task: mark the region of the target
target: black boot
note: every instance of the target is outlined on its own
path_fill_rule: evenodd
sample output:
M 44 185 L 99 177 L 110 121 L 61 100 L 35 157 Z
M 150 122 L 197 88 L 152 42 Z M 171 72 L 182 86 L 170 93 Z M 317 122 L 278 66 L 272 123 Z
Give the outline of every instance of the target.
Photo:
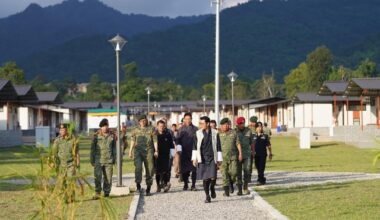
M 230 193 L 233 194 L 234 192 L 234 185 L 232 181 L 230 181 Z
M 211 202 L 211 198 L 209 193 L 210 183 L 212 181 L 208 180 L 204 180 L 203 183 L 204 190 L 206 195 L 205 203 L 209 203 Z
M 211 198 L 215 199 L 216 198 L 216 194 L 215 190 L 216 180 L 214 179 L 215 180 L 211 180 L 211 184 L 210 188 L 211 192 Z
M 223 187 L 224 191 L 223 196 L 229 197 L 230 195 L 230 191 L 229 186 L 225 186 Z
M 137 182 L 136 187 L 137 192 L 141 192 L 141 185 L 142 184 L 138 183 Z
M 238 191 L 237 195 L 239 196 L 243 195 L 242 190 L 242 185 L 241 184 L 237 184 L 238 190 Z
M 248 183 L 244 183 L 244 189 L 243 187 L 244 193 L 244 194 L 248 194 L 246 195 L 250 194 L 250 190 L 248 188 Z
M 150 190 L 151 190 L 151 186 L 149 186 L 151 185 L 147 186 L 146 192 L 146 196 L 150 196 L 151 195 Z

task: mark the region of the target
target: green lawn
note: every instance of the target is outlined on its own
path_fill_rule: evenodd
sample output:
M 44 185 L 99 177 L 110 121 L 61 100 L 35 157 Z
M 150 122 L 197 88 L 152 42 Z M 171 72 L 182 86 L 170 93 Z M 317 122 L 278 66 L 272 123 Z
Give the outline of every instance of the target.
M 294 137 L 290 137 L 278 136 L 271 139 L 274 156 L 273 161 L 267 164 L 267 170 L 302 171 L 319 171 L 342 172 L 367 172 L 369 173 L 380 172 L 379 162 L 377 167 L 373 167 L 372 162 L 376 154 L 380 152 L 380 149 L 361 149 L 341 143 L 332 142 L 330 143 L 312 143 L 312 149 L 303 150 L 299 149 L 298 139 Z
M 364 219 L 368 220 L 373 219 L 379 219 L 380 213 L 380 180 L 372 180 L 370 181 L 365 181 L 346 183 L 307 186 L 301 187 L 282 189 L 258 190 L 260 195 L 273 206 L 291 219 L 340 219 L 344 220 L 349 219 Z
M 39 159 L 33 152 L 34 147 L 22 146 L 21 147 L 7 148 L 0 148 L 0 179 L 22 178 L 22 176 L 32 176 L 36 173 L 39 168 Z M 86 138 L 81 138 L 80 144 L 80 148 L 81 166 L 80 170 L 83 174 L 87 174 L 92 175 L 93 171 L 93 168 L 90 164 L 89 158 L 90 152 L 90 139 Z M 129 159 L 125 154 L 123 162 L 123 173 L 129 173 L 133 172 L 134 168 L 133 161 Z M 116 175 L 116 168 L 114 172 Z M 128 151 L 125 152 L 128 153 Z
M 39 203 L 36 199 L 36 192 L 29 189 L 26 186 L 0 183 L 0 209 L 2 212 L 0 219 L 14 220 L 25 219 L 29 219 L 34 212 L 39 209 Z M 77 202 L 78 208 L 77 212 L 76 219 L 81 219 L 85 220 L 90 219 L 102 219 L 100 212 L 101 208 L 99 200 L 92 200 L 92 193 L 88 190 L 84 199 L 81 203 Z M 129 195 L 122 197 L 111 197 L 110 201 L 116 211 L 119 218 L 117 219 L 123 219 L 127 215 L 131 201 L 132 201 L 133 195 Z

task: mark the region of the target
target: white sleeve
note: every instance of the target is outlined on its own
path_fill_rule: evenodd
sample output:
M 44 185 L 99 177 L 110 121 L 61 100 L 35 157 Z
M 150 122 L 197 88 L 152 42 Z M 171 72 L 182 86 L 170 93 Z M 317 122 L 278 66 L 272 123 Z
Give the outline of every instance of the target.
M 171 157 L 174 157 L 175 155 L 175 149 L 170 149 L 170 153 Z
M 217 153 L 218 155 L 217 156 L 217 160 L 218 162 L 222 162 L 223 161 L 222 152 L 218 151 Z
M 181 152 L 182 150 L 182 146 L 180 145 L 176 145 L 176 150 L 177 152 Z
M 192 153 L 192 159 L 190 160 L 194 161 L 192 160 L 197 160 L 197 150 L 193 150 Z

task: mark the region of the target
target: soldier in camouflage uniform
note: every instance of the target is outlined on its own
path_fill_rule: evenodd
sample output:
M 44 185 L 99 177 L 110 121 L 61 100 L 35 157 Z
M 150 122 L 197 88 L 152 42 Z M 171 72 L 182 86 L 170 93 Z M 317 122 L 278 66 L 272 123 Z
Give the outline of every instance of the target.
M 75 194 L 72 190 L 67 190 L 68 184 L 70 184 L 66 179 L 73 177 L 76 173 L 76 169 L 79 168 L 80 162 L 78 143 L 77 138 L 73 134 L 69 134 L 67 128 L 68 130 L 68 124 L 59 124 L 59 136 L 54 140 L 53 147 L 53 156 L 60 180 L 62 181 L 62 191 L 64 194 L 66 202 L 73 202 L 75 198 Z
M 240 164 L 241 167 L 239 168 L 240 172 L 239 171 L 238 178 L 239 178 L 238 182 L 242 182 L 242 174 L 241 170 L 243 171 L 244 175 L 244 179 L 243 186 L 244 194 L 248 194 L 250 193 L 248 189 L 248 184 L 251 180 L 251 172 L 252 174 L 251 165 L 252 152 L 253 144 L 253 136 L 251 131 L 249 128 L 245 127 L 245 118 L 243 117 L 239 117 L 236 121 L 237 126 L 236 131 L 240 141 L 242 150 L 243 158 L 242 162 Z M 238 195 L 242 193 L 240 187 Z
M 148 196 L 150 195 L 151 185 L 153 184 L 154 166 L 154 157 L 158 157 L 158 153 L 157 137 L 154 132 L 154 128 L 147 125 L 148 121 L 145 115 L 143 115 L 138 118 L 139 123 L 139 127 L 132 130 L 131 137 L 131 145 L 129 153 L 129 157 L 134 159 L 135 171 L 135 179 L 137 190 L 139 191 L 141 190 L 142 172 L 142 165 L 144 164 L 145 169 L 146 173 L 146 186 L 147 184 L 146 195 Z
M 231 129 L 231 121 L 227 118 L 223 118 L 220 123 L 221 126 L 219 134 L 221 144 L 223 159 L 222 168 L 224 196 L 229 196 L 230 192 L 230 183 L 236 182 L 237 175 L 239 171 L 238 167 L 242 167 L 239 165 L 243 158 L 240 142 L 237 136 L 236 131 Z M 240 184 L 240 191 L 241 189 L 241 183 L 237 183 Z M 241 174 L 241 169 L 240 172 Z
M 269 128 L 267 123 L 265 122 L 264 121 L 263 133 L 268 136 L 269 141 L 270 141 L 272 134 L 272 132 L 270 128 Z
M 71 134 L 69 136 L 67 129 L 69 124 L 61 124 L 59 127 L 59 136 L 54 140 L 53 147 L 53 153 L 57 166 L 59 174 L 68 177 L 75 175 L 77 166 L 78 168 L 80 163 L 79 150 L 77 139 L 75 136 Z
M 111 191 L 112 183 L 113 165 L 115 164 L 116 156 L 116 135 L 109 130 L 109 124 L 107 119 L 102 119 L 99 125 L 100 128 L 99 131 L 95 133 L 92 143 L 91 148 L 91 153 L 90 158 L 91 164 L 94 168 L 95 184 L 95 190 L 96 194 L 93 199 L 98 199 L 102 190 L 102 178 L 103 180 L 103 186 L 104 196 L 108 197 Z
M 250 116 L 250 121 L 249 128 L 251 131 L 254 138 L 254 135 L 256 135 L 256 132 L 258 117 L 256 116 L 252 116 L 251 118 Z M 254 160 L 254 154 L 252 154 L 250 164 L 250 172 L 251 174 L 253 170 Z M 253 143 L 251 144 L 255 145 L 255 141 L 253 138 Z

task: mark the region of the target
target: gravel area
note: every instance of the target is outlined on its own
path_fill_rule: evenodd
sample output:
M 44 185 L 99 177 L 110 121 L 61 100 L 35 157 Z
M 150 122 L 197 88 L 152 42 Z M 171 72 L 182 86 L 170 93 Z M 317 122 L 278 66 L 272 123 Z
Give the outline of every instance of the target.
M 262 220 L 269 219 L 273 219 L 267 211 L 254 204 L 254 200 L 252 195 L 237 196 L 236 192 L 229 197 L 224 197 L 221 184 L 222 179 L 218 178 L 216 189 L 217 197 L 207 204 L 204 203 L 205 197 L 201 181 L 197 181 L 197 191 L 182 191 L 183 183 L 178 183 L 178 179 L 173 178 L 171 179 L 172 187 L 168 193 L 155 193 L 156 189 L 155 184 L 153 188 L 153 195 L 149 197 L 141 196 L 137 212 L 136 219 L 189 219 L 232 219 L 236 220 L 241 219 L 258 219 Z

